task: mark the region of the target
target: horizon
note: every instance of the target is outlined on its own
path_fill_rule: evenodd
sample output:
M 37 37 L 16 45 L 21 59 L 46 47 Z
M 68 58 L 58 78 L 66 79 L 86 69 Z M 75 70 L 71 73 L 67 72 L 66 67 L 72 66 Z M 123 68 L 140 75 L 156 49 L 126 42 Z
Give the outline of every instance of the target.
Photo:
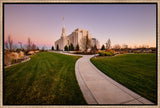
M 62 19 L 64 16 L 64 23 L 66 31 L 67 36 L 72 33 L 75 29 L 80 28 L 88 30 L 92 34 L 92 38 L 96 38 L 100 43 L 100 48 L 110 37 L 111 43 L 111 47 L 117 44 L 121 45 L 126 44 L 131 47 L 142 45 L 149 45 L 149 47 L 156 47 L 156 4 L 4 4 L 4 41 L 9 34 L 12 38 L 15 44 L 19 46 L 18 42 L 22 42 L 24 46 L 27 42 L 27 39 L 30 38 L 32 42 L 39 46 L 45 46 L 49 48 L 54 45 L 54 42 L 60 38 L 63 24 Z

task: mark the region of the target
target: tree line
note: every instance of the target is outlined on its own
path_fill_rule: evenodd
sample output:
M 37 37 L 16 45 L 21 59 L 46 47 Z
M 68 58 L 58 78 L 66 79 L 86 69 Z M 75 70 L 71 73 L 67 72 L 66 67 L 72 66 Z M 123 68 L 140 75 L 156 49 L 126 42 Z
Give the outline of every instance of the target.
M 17 45 L 14 45 L 14 42 L 10 35 L 6 38 L 8 39 L 4 42 L 4 48 L 9 51 L 12 51 L 17 49 L 31 51 L 31 50 L 36 51 L 34 50 L 39 50 L 38 46 L 33 42 L 32 42 L 30 38 L 27 39 L 27 44 L 25 45 L 22 44 L 22 42 L 18 42 L 19 45 L 20 43 L 20 48 L 17 47 Z
M 101 47 L 101 50 L 113 49 L 116 50 L 125 49 L 129 49 L 130 47 L 126 44 L 121 45 L 117 44 L 116 44 L 112 46 L 111 45 L 111 41 L 109 38 L 106 43 L 105 42 L 105 46 L 104 43 Z M 135 49 L 140 48 L 149 48 L 149 45 L 138 45 L 140 46 L 136 46 L 132 47 Z

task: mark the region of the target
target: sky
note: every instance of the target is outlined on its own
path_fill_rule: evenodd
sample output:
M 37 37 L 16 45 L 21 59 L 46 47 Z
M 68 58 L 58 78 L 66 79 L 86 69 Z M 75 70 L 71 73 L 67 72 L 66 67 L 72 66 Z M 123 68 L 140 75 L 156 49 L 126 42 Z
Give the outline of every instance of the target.
M 136 46 L 143 45 L 148 45 L 151 47 L 156 47 L 156 4 L 4 4 L 4 39 L 6 40 L 9 35 L 11 36 L 15 44 L 18 44 L 18 42 L 23 42 L 21 43 L 26 44 L 28 38 L 38 46 L 44 46 L 50 48 L 54 43 L 57 40 L 61 37 L 61 35 L 63 24 L 63 16 L 64 18 L 65 27 L 66 31 L 66 35 L 71 34 L 75 29 L 79 28 L 88 30 L 92 34 L 92 38 L 96 38 L 100 43 L 100 45 L 105 44 L 110 37 L 112 47 L 116 44 L 120 44 L 121 45 L 126 44 L 131 47 Z

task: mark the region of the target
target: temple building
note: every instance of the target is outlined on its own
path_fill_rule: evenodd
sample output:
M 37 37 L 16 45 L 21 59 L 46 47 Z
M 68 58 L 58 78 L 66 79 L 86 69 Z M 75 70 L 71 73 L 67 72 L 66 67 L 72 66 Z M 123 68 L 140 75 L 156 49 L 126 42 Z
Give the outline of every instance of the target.
M 59 50 L 63 50 L 64 52 L 64 47 L 67 45 L 68 46 L 72 43 L 75 49 L 77 45 L 79 45 L 79 49 L 81 50 L 85 50 L 82 48 L 82 42 L 81 41 L 82 37 L 87 36 L 88 34 L 88 39 L 91 39 L 92 41 L 92 35 L 87 31 L 89 30 L 86 30 L 78 28 L 71 33 L 71 34 L 67 36 L 65 32 L 64 20 L 64 16 L 63 19 L 63 24 L 62 33 L 60 39 L 59 38 L 56 42 L 55 40 L 55 47 L 56 49 L 58 45 L 59 49 Z

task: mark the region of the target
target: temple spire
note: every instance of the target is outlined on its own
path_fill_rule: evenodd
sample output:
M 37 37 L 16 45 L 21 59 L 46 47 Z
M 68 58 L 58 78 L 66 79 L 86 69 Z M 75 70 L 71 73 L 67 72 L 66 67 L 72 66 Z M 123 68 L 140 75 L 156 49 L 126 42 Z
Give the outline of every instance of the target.
M 61 37 L 62 37 L 66 36 L 65 31 L 64 20 L 64 16 L 63 19 L 63 24 L 62 33 Z
M 63 28 L 64 26 L 64 16 L 63 18 Z

